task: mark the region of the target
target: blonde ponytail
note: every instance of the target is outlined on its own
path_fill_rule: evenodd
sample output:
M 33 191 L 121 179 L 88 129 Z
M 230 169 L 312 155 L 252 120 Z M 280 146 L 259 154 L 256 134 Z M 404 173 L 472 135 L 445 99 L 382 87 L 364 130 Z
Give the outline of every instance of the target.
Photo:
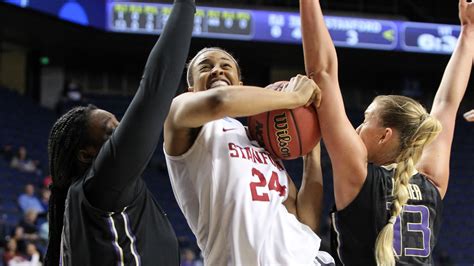
M 407 148 L 400 156 L 402 161 L 399 161 L 395 170 L 394 179 L 393 200 L 390 209 L 390 218 L 388 223 L 379 234 L 376 241 L 376 260 L 378 265 L 395 265 L 395 260 L 393 248 L 393 243 L 394 223 L 402 211 L 403 207 L 407 202 L 409 197 L 408 186 L 411 175 L 414 171 L 414 164 L 412 158 L 414 148 Z
M 420 104 L 409 98 L 402 96 L 380 96 L 375 99 L 381 104 L 381 119 L 384 126 L 396 128 L 400 135 L 400 153 L 396 159 L 397 165 L 394 173 L 393 194 L 393 199 L 390 208 L 390 217 L 388 222 L 380 232 L 377 238 L 375 246 L 375 254 L 377 265 L 386 266 L 390 266 L 395 265 L 395 259 L 396 255 L 393 249 L 393 243 L 394 225 L 398 216 L 400 215 L 409 198 L 409 193 L 408 189 L 409 181 L 416 171 L 415 166 L 422 154 L 423 148 L 432 141 L 433 141 L 441 130 L 441 125 L 438 120 L 430 116 Z

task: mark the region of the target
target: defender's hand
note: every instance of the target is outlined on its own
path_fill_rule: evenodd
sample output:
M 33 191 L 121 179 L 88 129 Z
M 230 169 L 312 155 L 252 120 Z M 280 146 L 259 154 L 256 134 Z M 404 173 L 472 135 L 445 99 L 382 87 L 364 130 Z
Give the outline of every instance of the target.
M 470 122 L 474 122 L 474 109 L 471 110 L 467 112 L 463 114 L 465 115 L 463 115 L 466 120 L 466 121 Z

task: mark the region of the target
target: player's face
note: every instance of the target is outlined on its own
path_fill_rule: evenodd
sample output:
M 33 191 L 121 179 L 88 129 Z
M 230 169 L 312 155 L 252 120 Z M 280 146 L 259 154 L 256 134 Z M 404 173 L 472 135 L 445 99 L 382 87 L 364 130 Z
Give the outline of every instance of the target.
M 377 155 L 382 152 L 383 145 L 381 145 L 380 140 L 385 132 L 385 128 L 381 126 L 380 120 L 377 115 L 378 106 L 377 102 L 373 101 L 365 111 L 365 118 L 363 123 L 356 130 L 359 135 L 364 143 L 367 149 L 369 162 L 377 162 Z
M 241 84 L 239 77 L 239 73 L 237 65 L 234 62 L 227 54 L 222 52 L 213 50 L 213 51 L 204 52 L 196 59 L 192 70 L 194 82 L 194 86 L 192 87 L 192 91 L 202 91 L 219 87 L 233 85 L 237 85 Z
M 96 109 L 91 112 L 89 120 L 89 133 L 93 144 L 85 149 L 91 157 L 95 157 L 102 146 L 110 137 L 117 126 L 118 126 L 119 122 L 114 115 L 109 112 L 100 109 Z

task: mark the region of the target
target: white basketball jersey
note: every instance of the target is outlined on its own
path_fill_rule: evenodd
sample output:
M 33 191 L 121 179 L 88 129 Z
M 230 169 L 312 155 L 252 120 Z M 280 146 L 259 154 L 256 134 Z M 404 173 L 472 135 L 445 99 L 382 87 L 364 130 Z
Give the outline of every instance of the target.
M 225 118 L 205 124 L 191 148 L 182 156 L 170 156 L 165 153 L 172 187 L 177 201 L 197 239 L 198 244 L 203 253 L 205 265 L 318 265 L 315 259 L 318 255 L 320 239 L 309 227 L 299 222 L 294 215 L 290 214 L 282 203 L 286 200 L 288 193 L 288 181 L 286 172 L 281 162 L 273 160 L 266 151 L 255 142 L 249 140 L 245 128 L 238 120 Z

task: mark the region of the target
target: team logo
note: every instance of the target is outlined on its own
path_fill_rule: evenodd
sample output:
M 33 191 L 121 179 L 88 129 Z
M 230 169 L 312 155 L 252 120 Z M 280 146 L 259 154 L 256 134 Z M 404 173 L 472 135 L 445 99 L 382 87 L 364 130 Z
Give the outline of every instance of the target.
M 285 112 L 283 112 L 283 113 L 279 115 L 275 115 L 274 120 L 274 127 L 276 131 L 275 133 L 276 135 L 280 151 L 283 157 L 289 157 L 290 155 L 290 151 L 289 147 L 288 147 L 291 140 L 291 136 L 288 133 L 288 122 L 287 117 Z

